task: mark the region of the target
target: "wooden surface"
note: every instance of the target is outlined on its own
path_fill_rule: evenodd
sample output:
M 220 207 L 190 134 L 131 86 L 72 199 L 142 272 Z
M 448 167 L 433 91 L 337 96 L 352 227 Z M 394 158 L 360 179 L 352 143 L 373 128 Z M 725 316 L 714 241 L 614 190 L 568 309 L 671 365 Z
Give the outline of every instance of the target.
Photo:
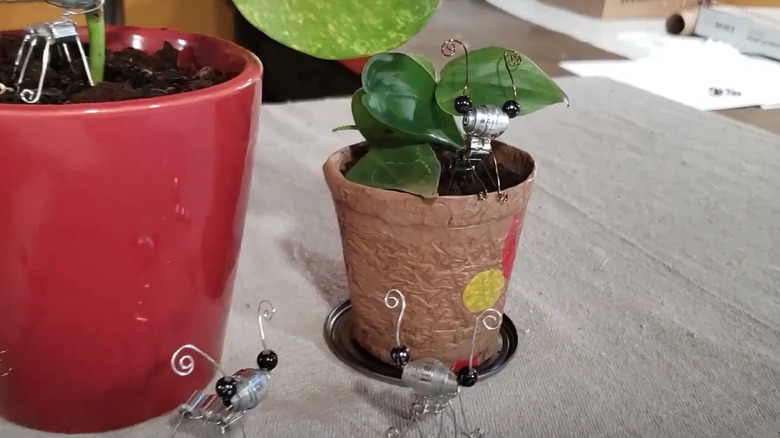
M 726 110 L 717 112 L 728 117 L 766 130 L 780 135 L 780 109 L 772 110 L 763 110 L 757 107 L 747 108 Z
M 148 27 L 167 27 L 176 28 L 188 32 L 201 33 L 230 40 L 234 38 L 234 11 L 231 0 L 125 0 L 125 24 Z
M 33 23 L 57 19 L 61 14 L 61 10 L 45 3 L 44 1 L 30 1 L 28 2 L 0 2 L 0 30 L 13 30 L 25 28 Z M 84 25 L 84 20 L 80 17 L 74 17 L 74 20 L 80 25 Z
M 158 28 L 162 27 L 175 28 L 190 32 L 206 34 L 232 40 L 234 35 L 233 7 L 231 0 L 124 0 L 125 6 L 124 10 L 125 24 L 134 26 Z M 61 15 L 61 10 L 40 1 L 0 3 L 0 30 L 18 29 L 26 27 L 33 23 L 55 19 Z M 83 19 L 78 17 L 74 20 L 83 25 Z

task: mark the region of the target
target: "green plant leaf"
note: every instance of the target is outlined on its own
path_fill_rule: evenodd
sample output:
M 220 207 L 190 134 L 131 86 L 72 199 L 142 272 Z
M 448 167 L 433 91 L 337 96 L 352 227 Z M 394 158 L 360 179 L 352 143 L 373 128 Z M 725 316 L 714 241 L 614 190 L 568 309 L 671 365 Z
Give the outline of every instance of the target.
M 358 127 L 355 125 L 344 125 L 346 126 L 341 126 L 333 129 L 332 132 L 346 131 L 351 130 L 358 130 Z
M 373 0 L 367 4 L 365 0 L 232 0 L 238 10 L 248 22 L 275 41 L 301 52 L 322 59 L 346 59 L 363 57 L 397 48 L 419 32 L 429 20 L 442 0 Z
M 420 140 L 442 148 L 456 150 L 463 147 L 463 138 L 453 117 L 441 110 L 434 97 L 436 84 L 428 69 L 418 60 L 404 53 L 383 53 L 372 57 L 364 68 L 362 78 L 365 94 L 361 99 L 368 114 L 378 122 L 395 130 L 411 135 Z M 360 127 L 360 121 L 355 123 Z
M 355 125 L 362 135 L 371 145 L 388 146 L 400 146 L 406 144 L 423 143 L 426 139 L 419 139 L 414 136 L 391 128 L 380 122 L 369 113 L 363 102 L 363 98 L 366 94 L 364 89 L 362 87 L 354 93 L 351 104 L 351 108 Z
M 363 103 L 363 98 L 366 94 L 364 89 L 361 88 L 354 93 L 351 104 L 351 108 L 355 125 L 354 128 L 359 130 L 362 135 L 371 145 L 386 146 L 399 146 L 412 144 L 425 143 L 430 139 L 424 135 L 416 135 L 407 133 L 390 127 L 379 121 L 370 114 Z M 453 117 L 443 112 L 439 112 L 445 116 L 451 119 Z
M 441 166 L 432 148 L 427 144 L 416 144 L 396 147 L 370 147 L 367 154 L 360 158 L 356 164 L 347 172 L 346 179 L 356 183 L 382 189 L 398 190 L 427 198 L 436 197 L 441 171 Z
M 512 84 L 503 55 L 508 49 L 497 47 L 488 47 L 469 52 L 468 87 L 468 94 L 474 106 L 490 104 L 500 107 L 508 100 L 513 98 Z M 526 115 L 550 105 L 562 102 L 569 103 L 566 95 L 533 61 L 521 54 L 522 63 L 515 67 L 510 67 L 517 90 L 517 100 L 521 109 L 521 115 Z M 452 115 L 458 115 L 454 108 L 454 100 L 463 93 L 466 76 L 466 64 L 464 55 L 447 62 L 440 74 L 441 78 L 435 94 L 437 102 L 442 109 Z
M 433 79 L 436 80 L 436 75 L 435 68 L 431 60 L 421 55 L 417 54 L 407 54 L 409 56 L 423 66 Z

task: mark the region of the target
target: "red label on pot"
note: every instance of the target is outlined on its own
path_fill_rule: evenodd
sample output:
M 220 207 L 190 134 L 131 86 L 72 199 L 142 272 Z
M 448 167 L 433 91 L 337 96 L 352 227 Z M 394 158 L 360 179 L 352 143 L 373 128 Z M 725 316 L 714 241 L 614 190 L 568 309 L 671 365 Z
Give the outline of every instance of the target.
M 458 361 L 457 361 L 454 366 L 452 370 L 452 371 L 456 373 L 461 369 L 469 366 L 469 363 L 468 359 L 462 359 Z M 478 364 L 477 358 L 478 357 L 474 356 L 471 361 L 472 366 L 476 367 Z
M 515 259 L 518 240 L 518 234 L 523 222 L 523 211 L 513 216 L 512 222 L 506 237 L 502 254 L 502 271 L 505 278 L 508 281 L 511 275 Z

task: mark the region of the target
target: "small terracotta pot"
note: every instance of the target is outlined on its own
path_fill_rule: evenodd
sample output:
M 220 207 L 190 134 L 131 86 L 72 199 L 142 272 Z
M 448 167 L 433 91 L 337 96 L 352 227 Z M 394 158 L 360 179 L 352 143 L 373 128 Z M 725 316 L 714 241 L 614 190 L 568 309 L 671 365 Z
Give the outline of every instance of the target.
M 495 141 L 494 150 L 498 161 L 524 177 L 522 183 L 506 190 L 508 201 L 502 205 L 493 192 L 484 201 L 475 196 L 444 196 L 429 200 L 411 194 L 374 188 L 350 182 L 344 176 L 343 171 L 357 151 L 367 145 L 362 143 L 345 148 L 330 156 L 322 168 L 334 203 L 340 228 L 354 322 L 354 335 L 361 346 L 378 358 L 391 363 L 389 354 L 394 344 L 394 323 L 397 313 L 385 306 L 384 297 L 389 289 L 399 289 L 406 297 L 407 305 L 401 332 L 401 342 L 409 348 L 412 360 L 427 357 L 435 358 L 454 368 L 468 364 L 473 332 L 477 316 L 489 306 L 503 313 L 506 287 L 512 271 L 518 241 L 536 173 L 535 161 L 527 152 Z M 480 363 L 496 353 L 499 331 L 479 330 L 477 336 L 475 353 L 471 360 Z

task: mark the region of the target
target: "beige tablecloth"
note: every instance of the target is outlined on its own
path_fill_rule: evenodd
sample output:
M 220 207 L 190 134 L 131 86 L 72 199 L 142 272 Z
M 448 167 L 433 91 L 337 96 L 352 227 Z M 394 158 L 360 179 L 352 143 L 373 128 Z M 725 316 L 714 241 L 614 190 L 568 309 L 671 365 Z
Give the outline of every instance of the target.
M 539 172 L 519 249 L 506 313 L 528 333 L 522 335 L 517 358 L 497 376 L 463 392 L 471 421 L 485 428 L 491 437 L 779 437 L 780 423 L 780 138 L 711 113 L 701 113 L 628 87 L 603 80 L 571 78 L 559 82 L 571 97 L 572 107 L 552 107 L 515 122 L 503 140 L 526 148 L 538 160 Z M 269 342 L 281 355 L 270 398 L 246 419 L 248 437 L 381 437 L 409 402 L 409 391 L 362 377 L 337 361 L 324 344 L 321 326 L 330 309 L 347 296 L 335 213 L 321 175 L 321 165 L 330 152 L 360 139 L 353 133 L 330 133 L 331 128 L 352 123 L 347 98 L 263 107 L 250 209 L 230 322 L 225 369 L 232 370 L 252 365 L 257 345 L 255 312 L 246 305 L 270 298 L 279 310 L 268 330 Z M 105 436 L 126 438 L 166 438 L 169 416 Z M 49 437 L 53 435 L 24 430 L 0 421 L 0 438 Z

